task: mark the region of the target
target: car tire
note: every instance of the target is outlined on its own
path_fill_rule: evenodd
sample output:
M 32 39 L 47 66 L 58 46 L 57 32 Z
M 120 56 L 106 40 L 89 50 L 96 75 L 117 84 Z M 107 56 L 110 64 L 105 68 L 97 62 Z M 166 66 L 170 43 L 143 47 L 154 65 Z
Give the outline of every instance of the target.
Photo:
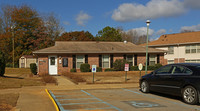
M 198 95 L 197 91 L 194 87 L 190 86 L 186 86 L 183 90 L 182 95 L 182 97 L 185 103 L 190 104 L 197 104 L 198 100 Z
M 143 82 L 142 80 L 140 87 L 142 92 L 144 93 L 148 93 L 149 91 L 149 86 L 148 82 L 144 80 Z

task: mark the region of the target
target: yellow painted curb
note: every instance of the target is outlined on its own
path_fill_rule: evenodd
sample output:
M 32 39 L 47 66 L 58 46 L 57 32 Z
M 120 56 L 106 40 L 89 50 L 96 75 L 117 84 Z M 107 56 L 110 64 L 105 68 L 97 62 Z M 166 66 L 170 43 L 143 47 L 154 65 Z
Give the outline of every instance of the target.
M 56 111 L 60 111 L 58 107 L 58 106 L 53 98 L 47 89 L 45 89 L 45 90 L 49 97 L 52 101 L 56 109 Z

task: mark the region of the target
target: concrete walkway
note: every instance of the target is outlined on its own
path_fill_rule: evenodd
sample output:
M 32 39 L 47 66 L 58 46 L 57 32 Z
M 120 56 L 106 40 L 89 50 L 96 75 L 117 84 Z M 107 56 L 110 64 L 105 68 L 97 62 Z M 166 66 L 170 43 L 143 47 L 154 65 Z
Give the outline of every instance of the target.
M 46 86 L 47 89 L 52 90 L 68 90 L 83 89 L 106 89 L 110 88 L 108 89 L 115 88 L 132 88 L 139 87 L 139 84 L 137 83 L 131 83 L 115 84 L 78 84 L 78 85 L 70 81 L 67 77 L 63 76 L 55 76 L 56 80 L 57 78 L 58 84 L 57 86 Z

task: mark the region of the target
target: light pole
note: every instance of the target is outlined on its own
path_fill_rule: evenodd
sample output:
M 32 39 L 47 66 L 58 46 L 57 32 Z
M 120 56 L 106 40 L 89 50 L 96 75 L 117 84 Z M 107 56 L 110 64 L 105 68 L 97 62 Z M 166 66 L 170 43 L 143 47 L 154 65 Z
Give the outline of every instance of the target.
M 147 74 L 147 64 L 148 60 L 147 62 L 148 56 L 148 33 L 150 22 L 150 20 L 148 20 L 146 21 L 147 27 L 147 33 L 146 46 L 146 61 L 145 70 L 145 74 Z
M 15 25 L 11 26 L 12 34 L 12 38 L 13 36 L 12 40 L 13 52 L 13 58 L 12 56 L 13 60 L 13 69 L 14 67 L 14 30 L 15 26 L 13 26 Z

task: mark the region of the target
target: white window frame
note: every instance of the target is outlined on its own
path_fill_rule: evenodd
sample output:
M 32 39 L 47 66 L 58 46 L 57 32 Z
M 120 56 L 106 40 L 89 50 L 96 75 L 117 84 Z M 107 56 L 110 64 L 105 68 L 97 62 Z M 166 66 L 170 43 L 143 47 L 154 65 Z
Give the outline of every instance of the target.
M 194 45 L 189 45 L 185 46 L 185 54 L 193 54 L 200 53 L 200 44 L 196 44 Z
M 151 55 L 149 55 L 149 66 L 151 66 L 150 62 L 151 63 L 152 62 L 151 60 L 153 57 L 154 60 L 153 61 L 155 62 L 154 66 L 157 62 L 157 56 L 153 54 Z M 152 57 L 152 58 L 151 59 L 151 57 Z
M 83 64 L 85 63 L 85 56 L 84 55 L 80 55 L 76 55 L 76 68 L 78 69 L 80 69 L 80 67 L 78 68 L 78 62 L 82 62 L 80 61 L 78 61 L 78 56 L 80 57 L 81 56 L 83 57 L 82 65 Z M 81 64 L 80 63 L 80 65 L 81 65 Z
M 168 54 L 174 54 L 174 46 L 169 46 L 168 49 Z
M 131 66 L 134 66 L 134 55 L 126 55 L 126 60 L 128 62 L 128 56 L 132 56 L 132 65 Z M 130 66 L 129 67 L 130 67 Z
M 170 64 L 174 64 L 174 60 L 168 60 L 167 63 Z
M 102 55 L 102 68 L 110 68 L 110 55 Z M 104 57 L 107 56 L 108 56 L 108 63 L 108 67 L 104 67 L 104 63 L 107 62 L 107 61 L 104 62 Z

